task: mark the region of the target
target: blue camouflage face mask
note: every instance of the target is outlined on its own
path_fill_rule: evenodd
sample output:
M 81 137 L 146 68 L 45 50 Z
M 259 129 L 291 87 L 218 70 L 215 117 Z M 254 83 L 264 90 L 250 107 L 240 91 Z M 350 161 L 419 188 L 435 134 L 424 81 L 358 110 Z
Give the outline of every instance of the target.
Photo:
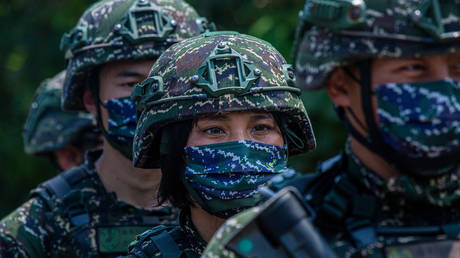
M 125 97 L 121 98 L 116 98 L 105 101 L 105 106 L 108 112 L 109 117 L 108 126 L 107 136 L 110 143 L 127 158 L 131 160 L 132 148 L 133 140 L 136 128 L 136 107 L 135 103 L 131 101 L 130 97 Z
M 458 158 L 454 157 L 455 153 L 459 154 L 460 150 L 460 83 L 447 79 L 439 81 L 418 83 L 396 84 L 392 83 L 375 87 L 378 104 L 377 114 L 379 132 L 383 140 L 397 153 L 416 160 L 431 160 L 436 159 L 441 161 L 439 166 L 434 169 L 426 169 L 423 164 L 414 169 L 415 173 L 425 176 L 438 175 L 451 170 L 460 164 Z
M 186 157 L 187 165 L 184 175 L 184 183 L 187 189 L 195 201 L 205 210 L 209 213 L 223 218 L 227 218 L 245 209 L 254 206 L 263 199 L 254 196 L 258 192 L 258 188 L 274 176 L 288 170 L 286 166 L 287 160 L 287 147 L 243 140 L 238 141 L 207 145 L 187 147 L 184 148 Z

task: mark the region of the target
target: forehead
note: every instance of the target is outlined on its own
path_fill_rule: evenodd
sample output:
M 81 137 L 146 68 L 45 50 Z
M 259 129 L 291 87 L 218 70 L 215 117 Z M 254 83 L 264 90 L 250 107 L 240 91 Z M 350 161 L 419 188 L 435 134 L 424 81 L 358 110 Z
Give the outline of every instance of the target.
M 110 62 L 105 64 L 101 66 L 101 70 L 100 71 L 107 74 L 118 74 L 118 73 L 126 71 L 130 71 L 134 73 L 133 76 L 137 73 L 146 76 L 150 70 L 155 60 L 150 60 L 146 59 L 144 60 L 125 60 Z

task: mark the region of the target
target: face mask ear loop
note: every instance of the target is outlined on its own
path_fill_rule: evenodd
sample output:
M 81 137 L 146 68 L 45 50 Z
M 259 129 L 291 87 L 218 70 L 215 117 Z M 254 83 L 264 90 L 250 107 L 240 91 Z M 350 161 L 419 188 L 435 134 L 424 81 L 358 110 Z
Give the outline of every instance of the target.
M 372 149 L 371 138 L 363 136 L 360 132 L 359 133 L 356 129 L 345 115 L 345 108 L 335 105 L 335 109 L 339 117 L 342 121 L 350 134 L 354 138 L 359 142 L 370 149 Z M 365 132 L 369 133 L 368 126 L 360 121 L 354 112 L 350 108 L 346 108 L 350 113 L 353 118 L 356 122 Z M 361 92 L 363 88 L 363 81 L 359 79 L 347 68 L 343 67 L 344 72 L 357 83 L 361 86 Z M 369 77 L 371 75 L 369 74 L 364 77 L 361 71 L 361 78 Z M 360 64 L 360 68 L 366 65 Z M 371 63 L 370 62 L 363 62 L 365 63 Z
M 374 145 L 379 142 L 373 142 L 376 140 L 380 139 L 380 138 L 375 120 L 374 110 L 373 112 L 372 98 L 373 94 L 371 80 L 371 72 L 370 68 L 372 63 L 371 60 L 366 60 L 359 64 L 361 79 L 361 94 L 362 106 L 365 117 L 366 124 L 368 129 L 368 138 L 370 143 Z
M 382 157 L 394 167 L 400 171 L 406 171 L 411 170 L 405 164 L 404 159 L 392 151 L 390 147 L 385 143 L 381 137 L 377 127 L 377 123 L 375 121 L 375 116 L 372 104 L 372 96 L 376 93 L 372 91 L 371 76 L 371 60 L 368 60 L 359 64 L 362 81 L 361 79 L 361 90 L 362 106 L 366 121 L 368 129 L 369 127 L 367 140 L 365 146 L 370 150 Z

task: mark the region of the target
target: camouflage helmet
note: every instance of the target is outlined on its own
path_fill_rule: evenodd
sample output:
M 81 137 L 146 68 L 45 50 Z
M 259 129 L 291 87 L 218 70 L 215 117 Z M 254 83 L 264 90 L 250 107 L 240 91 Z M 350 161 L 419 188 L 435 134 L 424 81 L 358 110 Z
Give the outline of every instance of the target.
M 155 151 L 158 146 L 154 144 L 155 136 L 159 129 L 170 123 L 183 120 L 191 120 L 197 116 L 213 114 L 217 112 L 246 111 L 261 111 L 282 113 L 286 121 L 286 125 L 296 137 L 297 142 L 290 142 L 289 149 L 291 154 L 309 151 L 315 148 L 315 141 L 306 110 L 300 98 L 300 90 L 294 86 L 294 74 L 280 53 L 268 43 L 254 37 L 233 32 L 210 32 L 181 42 L 173 46 L 162 55 L 153 66 L 148 78 L 136 86 L 132 94 L 132 99 L 137 102 L 138 116 L 138 122 L 133 146 L 135 166 L 147 168 L 152 167 L 151 160 L 157 156 Z
M 460 52 L 460 0 L 391 0 L 383 1 L 361 0 L 306 0 L 303 10 L 299 13 L 299 17 L 294 54 L 297 83 L 299 87 L 309 90 L 324 87 L 324 81 L 335 68 L 348 65 L 360 60 L 378 57 L 388 57 L 393 58 L 422 56 Z
M 94 140 L 98 135 L 94 132 L 95 126 L 95 121 L 92 115 L 82 112 L 62 111 L 60 104 L 63 84 L 65 75 L 64 70 L 54 77 L 43 81 L 38 89 L 30 109 L 24 128 L 23 136 L 25 152 L 31 154 L 43 154 L 55 151 L 75 142 L 86 134 L 94 135 Z
M 197 35 L 209 29 L 205 18 L 199 17 L 197 12 L 189 5 L 182 0 L 102 0 L 94 4 L 86 10 L 73 30 L 63 36 L 61 42 L 61 47 L 65 52 L 65 56 L 68 62 L 63 94 L 63 108 L 70 110 L 83 110 L 82 95 L 85 88 L 85 81 L 89 72 L 99 65 L 114 61 L 132 59 L 143 59 L 157 57 L 171 45 L 183 39 Z

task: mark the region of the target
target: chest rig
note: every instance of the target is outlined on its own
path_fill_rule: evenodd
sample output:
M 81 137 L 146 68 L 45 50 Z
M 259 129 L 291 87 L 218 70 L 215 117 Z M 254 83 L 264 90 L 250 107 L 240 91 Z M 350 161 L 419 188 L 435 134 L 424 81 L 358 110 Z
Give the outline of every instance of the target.
M 388 214 L 404 211 L 397 209 L 383 210 L 383 201 L 367 189 L 348 174 L 346 170 L 346 157 L 343 153 L 319 165 L 317 176 L 305 188 L 304 195 L 309 204 L 316 210 L 315 225 L 334 247 L 338 241 L 342 242 L 336 250 L 340 254 L 349 257 L 459 257 L 448 255 L 455 252 L 459 252 L 460 245 L 458 241 L 460 233 L 460 213 L 458 208 L 452 207 L 447 220 L 438 219 L 435 223 L 421 220 L 423 213 L 432 212 L 434 216 L 444 216 L 433 211 L 417 210 L 410 212 L 412 216 L 401 221 L 394 221 Z M 409 223 L 414 221 L 422 223 Z

